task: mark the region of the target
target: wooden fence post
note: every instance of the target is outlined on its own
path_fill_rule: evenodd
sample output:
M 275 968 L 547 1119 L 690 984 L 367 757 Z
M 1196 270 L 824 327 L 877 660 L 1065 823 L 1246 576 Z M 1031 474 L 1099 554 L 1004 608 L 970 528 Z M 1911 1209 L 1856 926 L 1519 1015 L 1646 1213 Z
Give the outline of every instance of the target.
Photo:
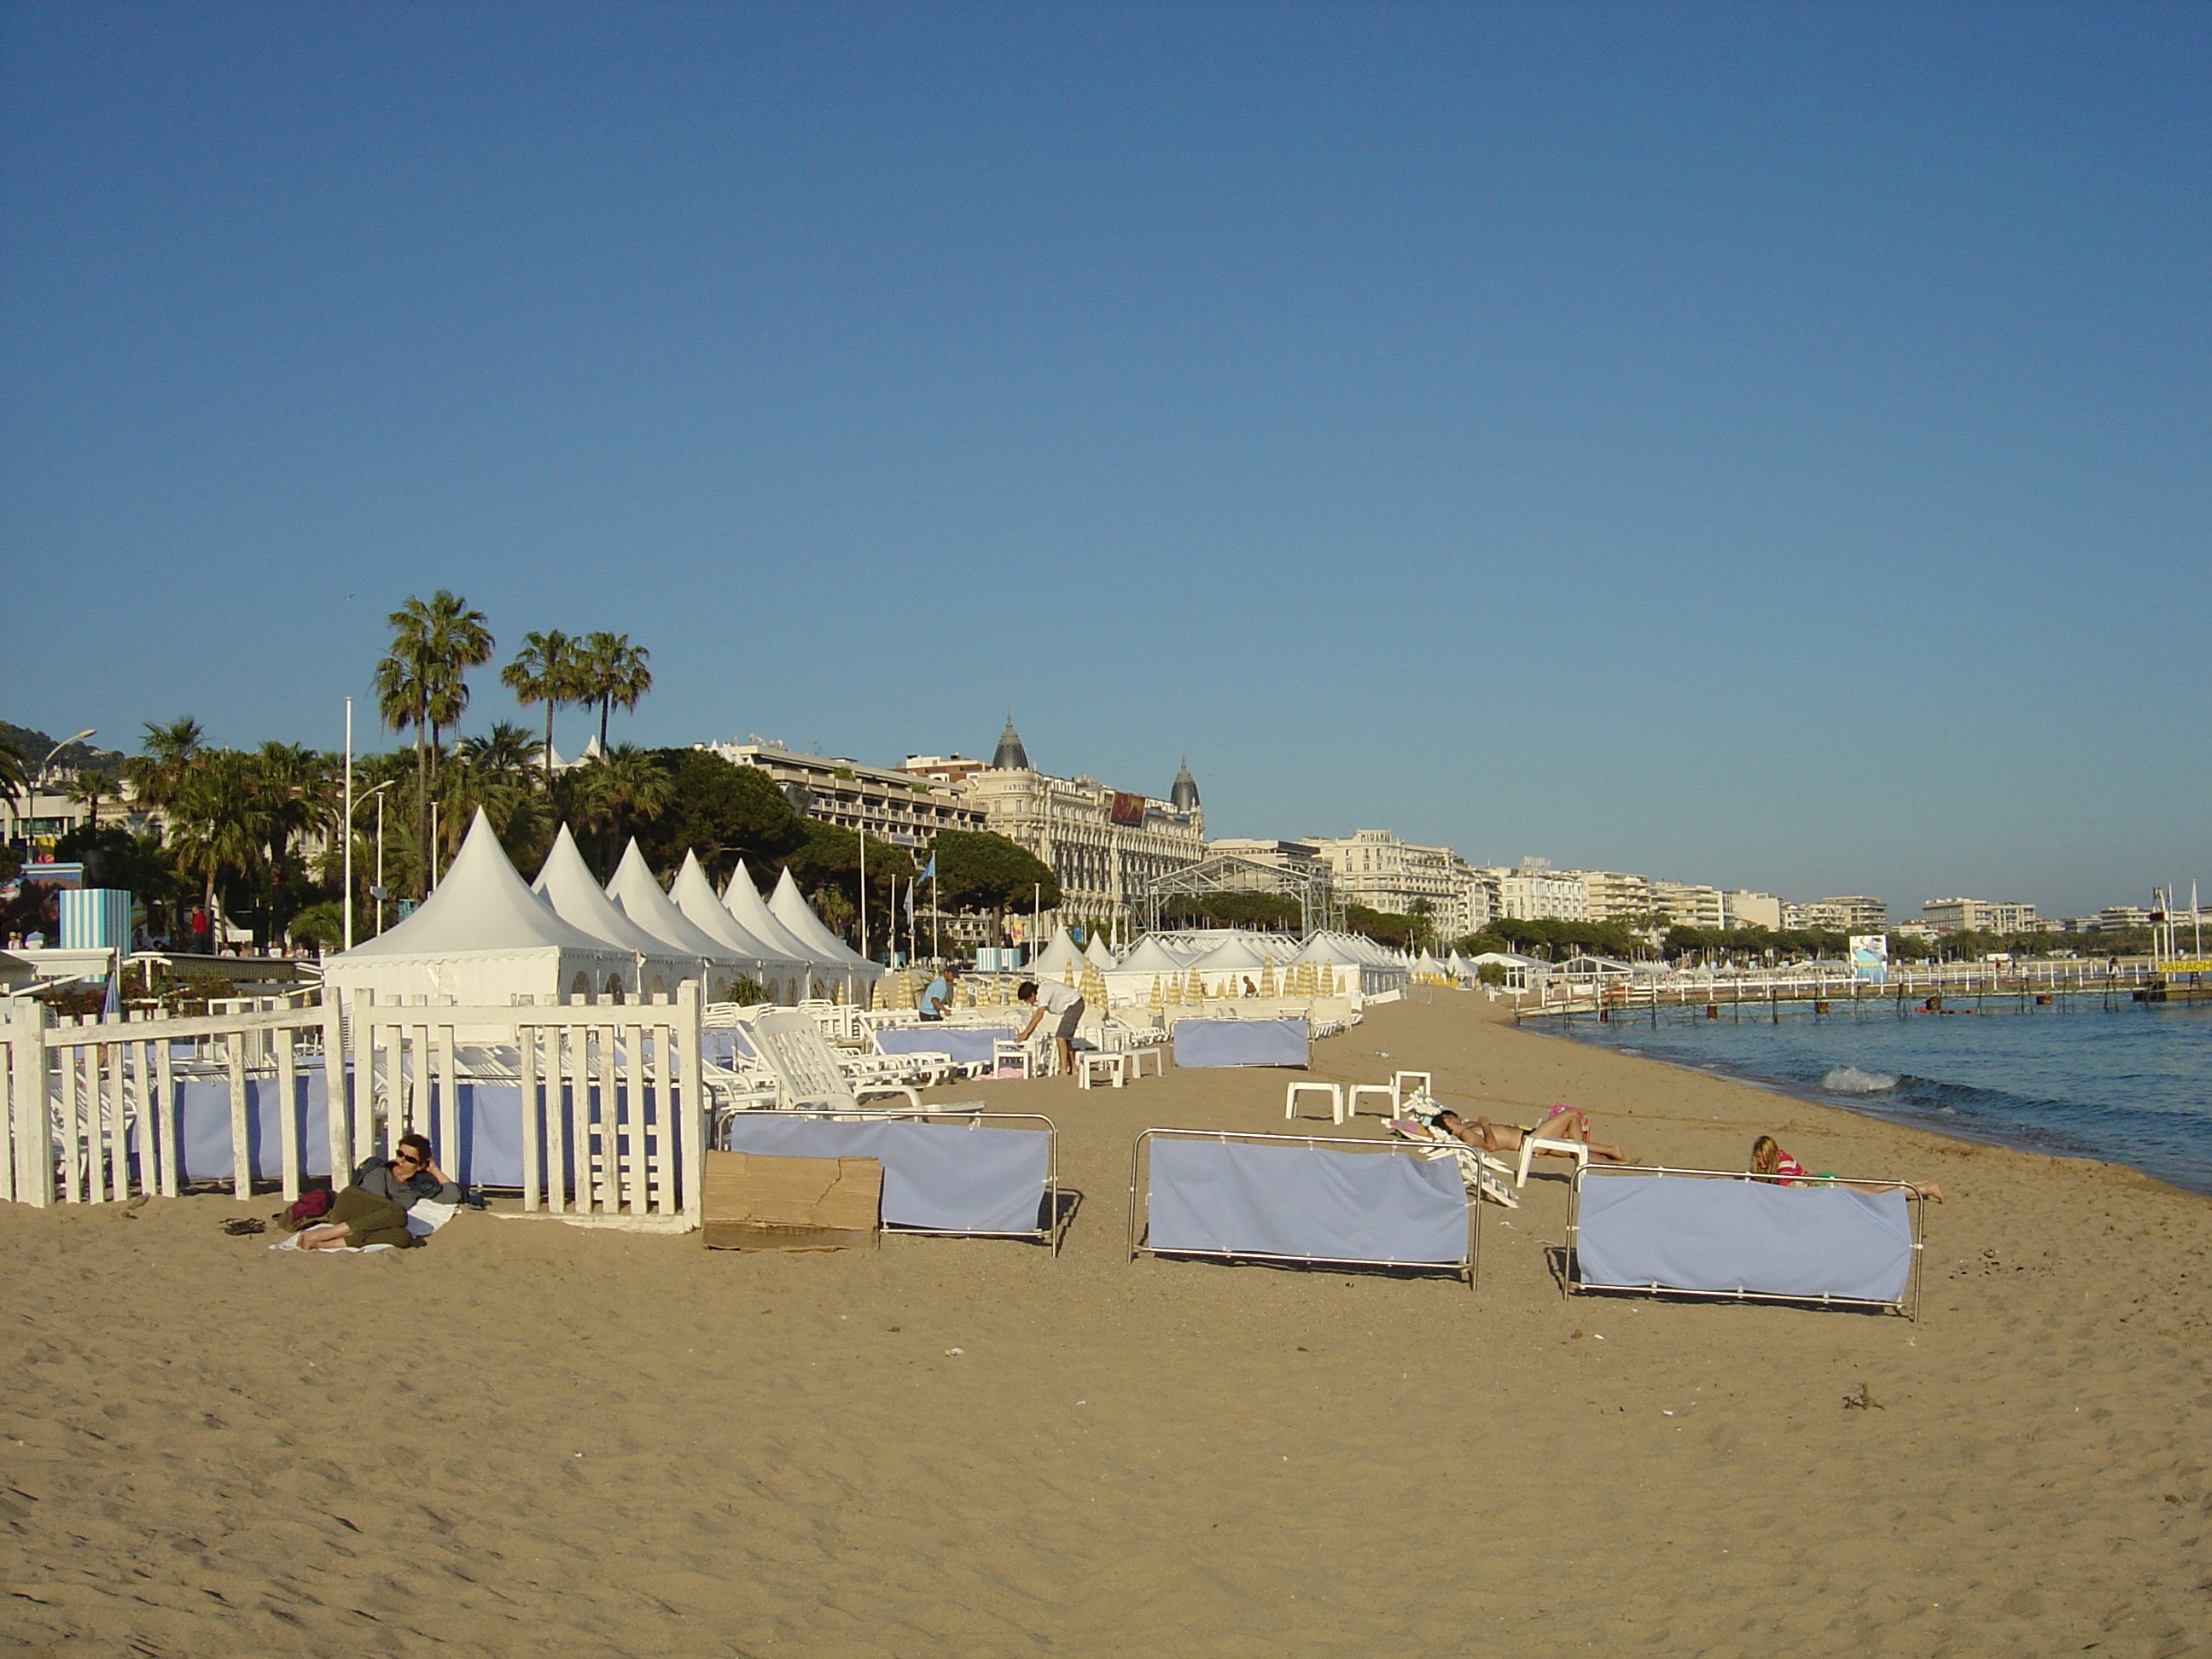
M 682 1210 L 690 1225 L 700 1225 L 703 1199 L 704 1127 L 709 1106 L 704 1085 L 702 1060 L 700 988 L 696 981 L 685 980 L 678 989 L 678 1077 L 676 1086 L 681 1103 Z
M 54 1173 L 48 1092 L 48 1062 L 45 1033 L 51 1017 L 44 1005 L 33 1001 L 11 1009 L 9 1038 L 11 1082 L 10 1116 L 13 1144 L 14 1200 L 43 1208 L 54 1200 Z

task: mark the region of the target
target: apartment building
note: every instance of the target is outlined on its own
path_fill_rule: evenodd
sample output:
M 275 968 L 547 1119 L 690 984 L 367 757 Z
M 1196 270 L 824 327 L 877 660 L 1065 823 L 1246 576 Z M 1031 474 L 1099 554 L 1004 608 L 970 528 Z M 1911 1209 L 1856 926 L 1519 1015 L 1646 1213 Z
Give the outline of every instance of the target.
M 1439 938 L 1451 939 L 1478 931 L 1491 920 L 1490 888 L 1451 848 L 1403 842 L 1389 830 L 1363 830 L 1348 837 L 1310 837 L 1302 842 L 1330 872 L 1332 886 L 1340 900 L 1389 914 L 1425 914 L 1431 919 Z
M 1992 902 L 1964 897 L 1924 900 L 1922 921 L 1942 932 L 2014 933 L 2031 930 L 2037 926 L 2036 906 L 2015 902 Z
M 1494 883 L 1498 915 L 1515 920 L 1582 921 L 1590 921 L 1588 890 L 1579 873 L 1553 870 L 1539 860 L 1516 866 L 1485 866 L 1481 872 Z
M 807 756 L 757 739 L 742 744 L 733 741 L 697 745 L 735 763 L 766 771 L 803 816 L 864 833 L 892 844 L 915 849 L 927 848 L 940 830 L 976 830 L 987 827 L 985 813 L 962 799 L 953 786 L 910 775 L 900 769 L 868 767 L 849 758 Z
M 1717 888 L 1693 884 L 1655 880 L 1651 884 L 1654 910 L 1666 914 L 1675 926 L 1717 931 L 1728 927 L 1727 896 Z
M 1648 878 L 1638 874 L 1606 871 L 1577 870 L 1560 872 L 1582 881 L 1587 919 L 1595 922 L 1617 922 L 1649 915 L 1652 908 L 1651 884 Z
M 1726 924 L 1730 928 L 1756 927 L 1777 932 L 1783 927 L 1784 902 L 1777 895 L 1743 890 L 1728 891 L 1723 896 Z

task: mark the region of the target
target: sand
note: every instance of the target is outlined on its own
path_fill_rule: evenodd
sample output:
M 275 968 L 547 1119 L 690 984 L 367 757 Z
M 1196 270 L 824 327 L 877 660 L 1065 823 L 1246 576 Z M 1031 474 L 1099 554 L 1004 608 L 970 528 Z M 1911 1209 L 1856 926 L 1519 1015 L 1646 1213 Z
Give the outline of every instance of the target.
M 1565 1164 L 1532 1182 L 1519 1213 L 1486 1212 L 1481 1284 L 1123 1258 L 1129 1144 L 1148 1124 L 1279 1128 L 1285 1073 L 1175 1073 L 1114 1093 L 1056 1081 L 987 1085 L 997 1104 L 1057 1117 L 1064 1178 L 1084 1195 L 1061 1258 L 1022 1243 L 889 1237 L 879 1251 L 769 1255 L 704 1251 L 696 1243 L 465 1214 L 421 1253 L 302 1260 L 220 1234 L 228 1198 L 2 1212 L 0 1650 L 95 1655 L 1306 1655 L 2212 1652 L 2210 1202 L 2115 1169 L 1954 1142 L 1509 1026 L 1477 996 L 1384 1006 L 1316 1051 L 1316 1075 L 1374 1081 L 1396 1065 L 1432 1066 L 1446 1101 L 1508 1115 L 1572 1099 L 1633 1152 L 1675 1164 L 1741 1167 L 1753 1135 L 1771 1128 L 1811 1167 L 1940 1179 L 1953 1201 L 1931 1212 L 1923 1317 L 1560 1295 L 1546 1253 L 1563 1242 Z

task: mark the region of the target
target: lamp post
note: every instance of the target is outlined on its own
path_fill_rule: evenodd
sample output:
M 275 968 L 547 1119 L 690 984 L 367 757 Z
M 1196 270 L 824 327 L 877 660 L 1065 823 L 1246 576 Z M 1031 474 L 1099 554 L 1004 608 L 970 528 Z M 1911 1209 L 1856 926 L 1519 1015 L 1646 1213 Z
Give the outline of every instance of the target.
M 377 853 L 374 894 L 377 902 L 377 924 L 375 932 L 379 936 L 383 930 L 384 875 L 384 793 L 396 780 L 388 780 L 371 790 L 355 804 L 354 811 L 373 799 L 377 804 Z M 349 816 L 347 826 L 348 864 L 350 868 L 349 854 L 352 838 L 352 823 Z M 348 916 L 349 921 L 352 892 L 349 876 L 347 886 Z
M 41 762 L 31 781 L 31 790 L 34 796 L 41 788 L 48 769 L 56 756 L 64 748 L 96 734 L 96 728 L 87 728 L 53 745 Z M 14 814 L 20 830 L 24 816 L 20 808 L 14 808 Z

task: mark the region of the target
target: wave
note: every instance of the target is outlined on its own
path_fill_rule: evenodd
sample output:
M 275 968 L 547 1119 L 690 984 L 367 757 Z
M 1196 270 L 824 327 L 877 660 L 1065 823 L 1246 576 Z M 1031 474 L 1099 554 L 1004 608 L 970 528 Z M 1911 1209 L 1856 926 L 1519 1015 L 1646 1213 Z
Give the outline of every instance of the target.
M 1828 1091 L 1850 1095 L 1863 1095 L 1886 1091 L 1894 1089 L 1901 1080 L 1899 1076 L 1865 1072 L 1853 1066 L 1846 1065 L 1831 1069 L 1822 1078 L 1820 1086 Z

